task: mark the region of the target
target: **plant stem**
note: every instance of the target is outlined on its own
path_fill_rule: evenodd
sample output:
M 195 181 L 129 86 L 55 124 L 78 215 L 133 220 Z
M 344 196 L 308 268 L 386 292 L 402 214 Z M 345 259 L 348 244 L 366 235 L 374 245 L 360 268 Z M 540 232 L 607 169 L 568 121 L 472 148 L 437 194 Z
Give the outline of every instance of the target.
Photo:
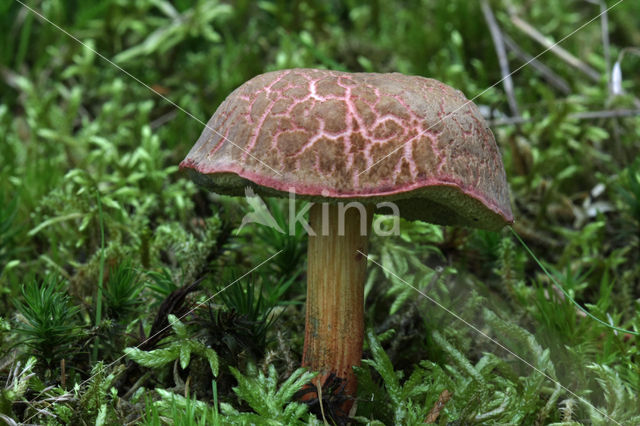
M 368 239 L 372 217 L 372 207 L 362 209 L 364 224 L 361 223 L 361 211 L 353 207 L 345 210 L 342 205 L 328 204 L 315 204 L 310 211 L 310 225 L 317 235 L 309 235 L 308 251 L 307 292 L 305 339 L 302 365 L 320 373 L 313 382 L 320 387 L 332 373 L 345 381 L 344 394 L 355 397 L 357 382 L 352 367 L 360 365 L 364 332 L 364 284 L 366 276 L 367 259 L 357 252 L 367 253 Z M 350 400 L 343 405 L 342 409 L 346 414 L 354 402 Z
M 99 267 L 98 290 L 96 300 L 96 306 L 95 327 L 98 328 L 101 322 L 102 301 L 104 266 L 104 248 L 104 232 L 103 215 L 101 206 L 101 202 L 98 190 L 96 190 L 96 196 L 98 207 L 101 242 L 101 249 Z M 96 337 L 93 348 L 91 360 L 93 364 L 97 361 L 99 341 L 99 337 Z

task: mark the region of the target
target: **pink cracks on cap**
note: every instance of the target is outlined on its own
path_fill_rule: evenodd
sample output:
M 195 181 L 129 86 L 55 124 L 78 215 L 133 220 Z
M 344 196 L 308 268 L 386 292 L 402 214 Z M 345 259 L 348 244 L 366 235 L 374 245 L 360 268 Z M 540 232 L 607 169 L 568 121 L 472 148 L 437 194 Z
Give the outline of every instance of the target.
M 451 208 L 460 209 L 480 205 L 488 216 L 494 215 L 492 228 L 513 222 L 505 174 L 500 155 L 492 134 L 475 105 L 467 100 L 461 92 L 433 79 L 399 74 L 352 73 L 309 69 L 293 69 L 267 73 L 254 77 L 231 93 L 211 118 L 199 139 L 180 166 L 200 174 L 199 181 L 207 181 L 219 192 L 231 191 L 243 178 L 263 187 L 286 193 L 292 186 L 297 194 L 317 198 L 363 199 L 380 197 L 405 198 L 410 195 L 429 198 L 433 192 L 451 197 Z M 462 212 L 462 216 L 472 217 L 471 226 L 479 226 L 476 213 Z M 431 200 L 445 206 L 450 200 Z M 444 188 L 446 192 L 426 190 Z

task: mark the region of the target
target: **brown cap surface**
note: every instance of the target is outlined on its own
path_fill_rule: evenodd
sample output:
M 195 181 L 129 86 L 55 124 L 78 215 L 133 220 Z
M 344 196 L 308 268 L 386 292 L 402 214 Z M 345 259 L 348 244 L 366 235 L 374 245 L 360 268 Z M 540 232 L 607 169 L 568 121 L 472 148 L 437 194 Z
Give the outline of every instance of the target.
M 374 202 L 395 201 L 403 217 L 438 223 L 497 229 L 513 221 L 504 169 L 493 135 L 475 105 L 459 91 L 433 79 L 399 74 L 351 73 L 309 69 L 293 69 L 262 74 L 248 81 L 231 93 L 211 118 L 199 139 L 180 166 L 188 170 L 193 179 L 219 193 L 240 195 L 248 185 L 261 195 L 280 195 L 295 191 L 297 197 L 316 200 L 331 199 Z

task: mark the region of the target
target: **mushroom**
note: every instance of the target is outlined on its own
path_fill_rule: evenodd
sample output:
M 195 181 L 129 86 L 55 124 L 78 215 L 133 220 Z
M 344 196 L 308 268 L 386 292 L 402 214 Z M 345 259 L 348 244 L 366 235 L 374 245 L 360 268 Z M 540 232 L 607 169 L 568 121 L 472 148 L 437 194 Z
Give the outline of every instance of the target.
M 249 80 L 231 93 L 219 107 L 180 167 L 187 170 L 192 179 L 218 193 L 240 195 L 249 187 L 259 195 L 287 197 L 289 193 L 314 202 L 309 211 L 306 328 L 302 364 L 321 374 L 314 381 L 320 385 L 331 379 L 342 386 L 345 396 L 333 411 L 344 416 L 351 407 L 358 386 L 352 367 L 360 364 L 364 331 L 363 316 L 367 244 L 374 210 L 384 212 L 391 202 L 404 218 L 448 225 L 459 225 L 495 230 L 513 222 L 504 168 L 493 136 L 477 107 L 459 91 L 433 79 L 399 74 L 354 73 L 309 69 L 292 69 L 266 73 Z

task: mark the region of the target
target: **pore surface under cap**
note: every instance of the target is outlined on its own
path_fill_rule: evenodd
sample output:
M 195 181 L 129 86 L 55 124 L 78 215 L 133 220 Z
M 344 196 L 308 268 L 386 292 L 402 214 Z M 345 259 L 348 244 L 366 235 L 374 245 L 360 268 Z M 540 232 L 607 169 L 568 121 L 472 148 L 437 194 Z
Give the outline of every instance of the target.
M 495 229 L 513 221 L 503 166 L 494 138 L 475 105 L 467 100 L 461 92 L 433 79 L 399 74 L 351 73 L 309 69 L 293 69 L 262 74 L 246 82 L 227 97 L 209 121 L 202 134 L 180 166 L 190 171 L 194 180 L 220 193 L 241 194 L 246 186 L 252 186 L 259 194 L 278 195 L 292 191 L 304 198 L 379 201 L 383 198 L 397 202 L 404 217 L 446 224 L 458 224 Z

